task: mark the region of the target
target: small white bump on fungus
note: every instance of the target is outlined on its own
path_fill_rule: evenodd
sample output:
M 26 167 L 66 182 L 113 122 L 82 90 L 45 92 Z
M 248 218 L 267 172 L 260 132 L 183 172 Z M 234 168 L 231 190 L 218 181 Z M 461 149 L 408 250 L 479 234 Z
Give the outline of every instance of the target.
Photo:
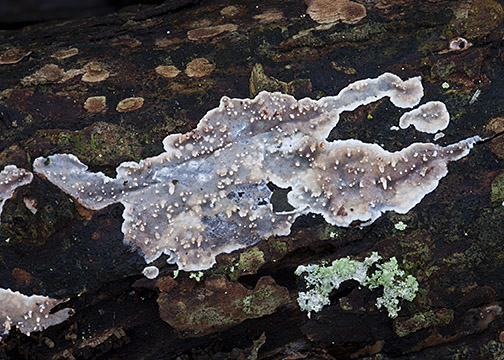
M 376 144 L 369 144 L 353 139 L 328 142 L 326 138 L 339 121 L 340 114 L 388 96 L 395 106 L 406 108 L 416 106 L 424 94 L 419 76 L 404 81 L 392 73 L 385 73 L 377 78 L 358 81 L 341 90 L 339 95 L 324 97 L 316 101 L 308 98 L 297 100 L 291 96 L 279 93 L 262 92 L 253 99 L 233 99 L 223 97 L 218 108 L 209 111 L 194 130 L 184 134 L 170 134 L 163 141 L 165 151 L 159 155 L 136 162 L 125 162 L 118 166 L 116 179 L 91 171 L 72 154 L 59 154 L 34 160 L 34 169 L 86 207 L 95 210 L 120 202 L 124 205 L 122 230 L 125 242 L 139 246 L 149 264 L 164 253 L 172 255 L 172 261 L 185 271 L 196 271 L 211 268 L 217 255 L 250 246 L 273 235 L 287 235 L 297 217 L 307 213 L 321 214 L 328 223 L 339 226 L 348 226 L 355 220 L 370 224 L 386 211 L 407 212 L 438 186 L 439 180 L 446 175 L 448 163 L 467 155 L 479 137 L 470 138 L 445 147 L 430 143 L 415 143 L 395 153 L 388 152 Z M 270 184 L 280 188 L 291 188 L 287 195 L 290 210 L 274 211 Z

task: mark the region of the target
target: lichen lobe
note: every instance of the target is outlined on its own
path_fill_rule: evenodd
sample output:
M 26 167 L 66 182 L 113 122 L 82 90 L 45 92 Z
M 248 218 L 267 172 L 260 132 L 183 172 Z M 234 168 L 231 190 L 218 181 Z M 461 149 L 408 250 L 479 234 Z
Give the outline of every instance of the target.
M 93 173 L 73 155 L 61 154 L 36 159 L 33 168 L 89 209 L 99 209 L 120 201 L 125 207 L 123 229 L 125 242 L 136 244 L 142 251 L 148 263 L 165 253 L 170 254 L 181 269 L 188 271 L 207 269 L 214 264 L 216 255 L 252 245 L 273 235 L 287 235 L 295 219 L 302 214 L 315 213 L 323 215 L 327 222 L 340 226 L 348 226 L 355 220 L 371 223 L 385 211 L 407 212 L 437 186 L 439 179 L 446 175 L 448 162 L 466 155 L 477 139 L 473 138 L 445 147 L 432 144 L 413 144 L 399 152 L 391 153 L 376 145 L 354 140 L 326 141 L 328 134 L 338 124 L 339 114 L 388 96 L 394 105 L 405 108 L 417 105 L 423 95 L 420 77 L 403 81 L 393 74 L 387 73 L 377 78 L 358 81 L 345 88 L 336 96 L 325 97 L 317 101 L 306 98 L 299 101 L 285 94 L 262 92 L 253 99 L 231 99 L 223 97 L 218 108 L 208 112 L 193 131 L 185 134 L 172 134 L 164 139 L 165 152 L 137 163 L 127 162 L 117 167 L 117 178 L 110 178 L 101 173 Z M 287 200 L 294 209 L 288 212 L 275 212 L 271 203 L 272 190 L 268 187 L 268 182 L 282 188 L 292 187 Z

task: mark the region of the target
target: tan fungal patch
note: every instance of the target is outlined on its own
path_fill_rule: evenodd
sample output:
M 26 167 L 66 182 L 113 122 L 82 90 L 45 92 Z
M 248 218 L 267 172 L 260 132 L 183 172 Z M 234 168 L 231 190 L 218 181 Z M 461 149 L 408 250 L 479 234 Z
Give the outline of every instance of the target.
M 44 66 L 31 75 L 25 77 L 20 81 L 25 85 L 35 85 L 51 83 L 56 83 L 62 81 L 64 77 L 64 70 L 55 64 L 49 64 Z
M 203 58 L 197 58 L 188 63 L 185 70 L 186 75 L 190 77 L 203 77 L 208 75 L 214 70 L 215 66 L 214 64 L 210 63 L 207 59 Z
M 75 56 L 76 55 L 80 52 L 79 51 L 77 48 L 72 48 L 70 49 L 60 50 L 52 54 L 51 57 L 59 60 L 64 59 Z
M 353 139 L 328 142 L 326 138 L 339 121 L 340 114 L 388 97 L 393 105 L 403 108 L 416 107 L 424 93 L 419 77 L 403 80 L 389 72 L 376 78 L 357 81 L 344 88 L 335 96 L 329 96 L 316 100 L 305 98 L 298 101 L 294 97 L 279 93 L 260 92 L 254 99 L 231 99 L 223 96 L 219 106 L 206 114 L 195 129 L 187 133 L 168 135 L 163 142 L 165 152 L 137 162 L 126 162 L 119 165 L 115 179 L 91 171 L 73 154 L 59 154 L 34 160 L 33 168 L 84 206 L 97 211 L 120 201 L 124 206 L 122 229 L 125 241 L 141 248 L 147 262 L 152 262 L 164 253 L 183 270 L 192 271 L 211 268 L 218 254 L 231 252 L 276 235 L 287 235 L 297 217 L 307 213 L 320 214 L 331 225 L 349 226 L 355 221 L 368 225 L 386 211 L 407 212 L 437 187 L 439 180 L 447 174 L 448 163 L 464 157 L 480 138 L 469 138 L 445 147 L 430 143 L 415 143 L 397 152 L 388 152 L 378 145 Z M 268 184 L 288 190 L 287 201 L 292 209 L 285 211 L 275 211 L 272 202 L 273 192 Z
M 177 76 L 181 71 L 179 69 L 172 65 L 160 65 L 155 68 L 156 73 L 166 78 L 173 78 Z
M 85 65 L 84 68 L 85 72 L 83 76 L 82 77 L 82 81 L 87 82 L 91 82 L 91 83 L 104 81 L 105 80 L 109 77 L 110 73 L 104 69 L 102 65 L 98 62 L 92 61 Z
M 9 64 L 15 64 L 19 62 L 25 57 L 31 54 L 32 51 L 27 50 L 19 48 L 12 48 L 3 53 L 0 57 L 0 65 Z
M 88 112 L 93 113 L 98 113 L 103 111 L 106 110 L 106 97 L 104 96 L 92 96 L 94 97 L 89 97 L 85 100 L 84 105 L 84 107 Z
M 304 0 L 307 6 L 306 14 L 310 16 L 310 18 L 320 24 L 326 24 L 335 23 L 339 21 L 349 24 L 353 24 L 357 23 L 365 17 L 366 17 L 366 10 L 363 5 L 347 0 Z
M 139 109 L 143 106 L 144 102 L 144 98 L 140 97 L 132 97 L 121 100 L 116 107 L 117 112 L 130 112 Z
M 159 38 L 155 40 L 155 46 L 158 47 L 163 48 L 170 47 L 170 46 L 182 43 L 185 40 L 183 40 L 179 38 L 174 38 L 162 37 L 164 38 Z
M 119 46 L 123 45 L 132 48 L 138 47 L 139 46 L 143 43 L 135 38 L 130 37 L 129 35 L 124 35 L 126 36 L 121 36 L 117 38 L 112 40 L 111 43 L 112 46 Z
M 223 8 L 220 12 L 222 16 L 228 17 L 232 17 L 238 14 L 240 10 L 238 6 L 231 5 Z
M 259 14 L 252 17 L 260 22 L 261 24 L 266 23 L 272 22 L 280 20 L 284 18 L 284 16 L 281 10 L 277 9 L 269 9 L 267 10 L 261 14 Z
M 225 24 L 221 25 L 206 27 L 202 27 L 194 29 L 188 31 L 187 35 L 190 40 L 200 40 L 210 38 L 218 35 L 224 32 L 235 31 L 238 29 L 237 25 L 229 23 L 230 24 Z
M 24 197 L 23 200 L 23 202 L 28 210 L 34 214 L 36 214 L 38 210 L 37 207 L 37 200 L 33 198 Z

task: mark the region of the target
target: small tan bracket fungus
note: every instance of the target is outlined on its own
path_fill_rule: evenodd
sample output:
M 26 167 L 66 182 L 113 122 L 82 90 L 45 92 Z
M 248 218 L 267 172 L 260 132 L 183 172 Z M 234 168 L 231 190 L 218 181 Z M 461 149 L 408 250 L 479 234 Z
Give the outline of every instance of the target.
M 29 336 L 31 332 L 41 331 L 50 326 L 58 324 L 66 320 L 73 314 L 73 310 L 69 308 L 63 309 L 51 314 L 51 310 L 60 303 L 63 303 L 67 300 L 58 300 L 43 296 L 35 295 L 29 296 L 6 289 L 0 288 L 0 326 L 3 326 L 3 332 L 0 336 L 7 334 L 14 326 L 24 334 Z
M 88 111 L 86 112 L 94 113 L 98 113 L 104 111 L 106 108 L 106 97 L 104 96 L 94 96 L 86 99 L 84 103 L 84 108 Z
M 15 64 L 19 62 L 25 57 L 31 54 L 31 51 L 26 50 L 18 48 L 12 48 L 14 49 L 10 49 L 3 53 L 0 57 L 0 65 L 11 64 Z
M 250 246 L 273 235 L 287 235 L 297 216 L 310 213 L 321 214 L 331 225 L 348 226 L 355 221 L 371 223 L 386 211 L 407 212 L 438 186 L 440 179 L 446 175 L 448 163 L 467 155 L 479 137 L 470 138 L 445 147 L 430 143 L 415 143 L 395 153 L 388 152 L 379 146 L 352 139 L 327 142 L 326 138 L 339 121 L 340 114 L 388 96 L 395 106 L 403 108 L 417 106 L 423 94 L 420 77 L 403 80 L 389 72 L 376 78 L 357 81 L 344 88 L 337 96 L 327 96 L 316 101 L 308 98 L 297 100 L 291 96 L 279 93 L 260 92 L 254 99 L 238 99 L 222 98 L 219 107 L 208 112 L 195 129 L 185 134 L 171 134 L 163 140 L 165 152 L 138 162 L 125 162 L 118 167 L 116 179 L 91 171 L 74 155 L 58 154 L 34 160 L 34 169 L 86 207 L 97 211 L 120 201 L 124 206 L 122 230 L 125 242 L 137 245 L 143 253 L 147 262 L 152 262 L 164 253 L 172 256 L 172 261 L 185 271 L 209 269 L 215 262 L 216 255 Z M 267 183 L 284 189 L 292 188 L 286 197 L 293 211 L 275 212 L 271 202 L 272 192 Z
M 78 50 L 77 48 L 69 48 L 71 49 L 60 50 L 52 54 L 51 57 L 60 60 L 64 59 L 77 55 L 79 51 Z
M 179 69 L 172 65 L 160 65 L 155 68 L 156 73 L 160 75 L 165 78 L 173 78 L 177 76 L 181 71 Z
M 348 24 L 353 24 L 357 23 L 365 17 L 366 17 L 366 9 L 363 5 L 347 0 L 304 0 L 307 6 L 306 14 L 309 15 L 311 19 L 320 24 L 329 24 L 341 21 Z
M 130 112 L 138 109 L 142 107 L 145 100 L 141 97 L 129 97 L 131 98 L 126 98 L 120 101 L 116 107 L 117 112 Z
M 190 77 L 203 77 L 208 75 L 214 70 L 215 66 L 214 64 L 210 63 L 207 59 L 203 58 L 197 58 L 188 63 L 185 70 L 186 75 Z
M 21 186 L 28 184 L 32 181 L 33 176 L 31 172 L 21 168 L 17 168 L 16 166 L 12 165 L 7 165 L 0 173 L 0 215 L 6 200 L 12 197 L 16 189 Z
M 109 72 L 104 69 L 100 63 L 94 61 L 89 63 L 84 66 L 85 73 L 82 77 L 82 81 L 91 83 L 104 81 L 105 80 L 110 76 Z
M 412 125 L 419 131 L 429 133 L 435 133 L 446 128 L 449 124 L 450 116 L 444 103 L 437 101 L 431 101 L 413 110 L 402 115 L 399 122 L 400 128 L 405 129 L 411 125 Z
M 213 37 L 218 35 L 224 32 L 232 31 L 236 31 L 239 27 L 237 25 L 229 23 L 229 24 L 218 25 L 216 26 L 204 27 L 193 29 L 188 31 L 187 35 L 189 39 L 194 41 L 201 40 Z

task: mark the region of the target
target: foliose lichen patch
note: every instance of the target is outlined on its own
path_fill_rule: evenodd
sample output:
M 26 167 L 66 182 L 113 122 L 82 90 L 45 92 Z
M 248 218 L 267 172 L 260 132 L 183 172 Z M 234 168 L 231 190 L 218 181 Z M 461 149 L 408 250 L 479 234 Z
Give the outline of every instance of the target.
M 417 106 L 423 94 L 420 77 L 403 80 L 390 72 L 376 78 L 358 81 L 346 87 L 336 96 L 324 97 L 317 101 L 307 98 L 298 101 L 289 95 L 262 92 L 253 99 L 233 99 L 223 97 L 218 108 L 209 111 L 190 133 L 168 135 L 163 141 L 165 152 L 138 162 L 125 162 L 118 167 L 116 179 L 100 173 L 92 173 L 75 155 L 59 154 L 34 160 L 34 169 L 86 207 L 97 210 L 119 202 L 125 206 L 123 229 L 125 242 L 139 247 L 149 263 L 165 252 L 182 270 L 191 271 L 211 268 L 218 254 L 250 246 L 273 235 L 287 235 L 296 218 L 307 213 L 320 214 L 331 225 L 348 226 L 355 220 L 370 224 L 386 211 L 407 212 L 438 185 L 439 180 L 447 174 L 447 164 L 468 154 L 480 137 L 469 138 L 445 147 L 429 143 L 415 143 L 395 153 L 388 152 L 379 146 L 352 139 L 329 142 L 325 139 L 338 122 L 340 114 L 388 96 L 394 105 L 403 108 Z M 287 197 L 292 211 L 273 211 L 270 184 L 283 189 L 292 188 Z

